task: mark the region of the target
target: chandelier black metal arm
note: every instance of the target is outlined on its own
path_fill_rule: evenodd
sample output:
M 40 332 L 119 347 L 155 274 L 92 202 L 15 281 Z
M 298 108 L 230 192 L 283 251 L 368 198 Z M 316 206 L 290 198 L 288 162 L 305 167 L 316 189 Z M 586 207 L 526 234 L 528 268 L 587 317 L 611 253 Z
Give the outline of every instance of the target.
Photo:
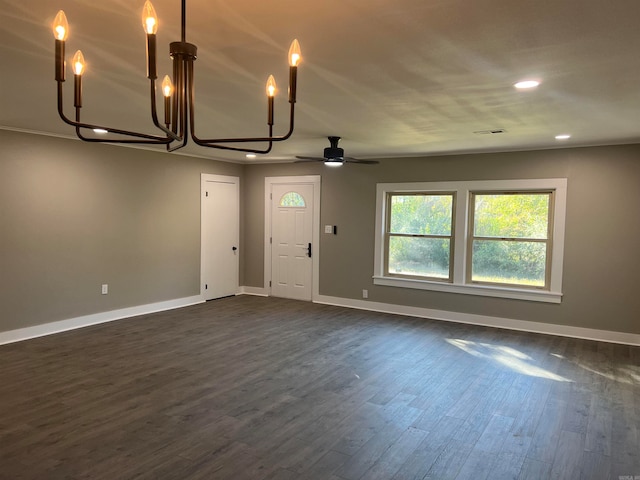
M 81 139 L 88 142 L 99 142 L 151 144 L 167 144 L 175 139 L 173 133 L 171 133 L 171 138 L 148 134 L 128 131 L 111 127 L 101 125 L 84 123 L 80 121 L 80 110 L 82 106 L 82 74 L 74 74 L 74 95 L 75 121 L 68 118 L 64 112 L 63 90 L 63 83 L 65 82 L 64 61 L 64 52 L 65 48 L 64 41 L 56 39 L 56 64 L 57 102 L 58 112 L 61 119 L 66 123 L 74 127 L 76 131 L 76 135 Z M 86 137 L 82 130 L 101 131 L 111 133 L 116 135 L 131 136 L 136 137 L 136 139 L 118 139 Z M 152 98 L 155 99 L 155 82 L 152 82 Z M 158 117 L 153 112 L 155 109 L 155 101 L 152 101 L 152 115 Z
M 297 66 L 290 66 L 290 84 L 289 93 L 290 113 L 289 130 L 285 135 L 279 136 L 273 136 L 274 114 L 274 107 L 273 96 L 268 96 L 268 137 L 231 138 L 201 139 L 196 135 L 195 120 L 193 69 L 193 62 L 188 63 L 188 73 L 191 83 L 189 91 L 190 97 L 189 101 L 190 107 L 191 136 L 194 142 L 201 146 L 210 147 L 227 150 L 265 154 L 271 151 L 274 142 L 278 142 L 286 140 L 291 137 L 294 129 L 295 108 L 296 96 L 296 88 Z M 268 142 L 266 149 L 252 149 L 222 145 L 226 143 L 257 143 L 260 142 Z
M 170 53 L 173 63 L 173 81 L 166 75 L 162 83 L 162 92 L 164 99 L 164 125 L 159 121 L 157 105 L 157 90 L 156 45 L 157 17 L 151 2 L 147 0 L 143 8 L 142 21 L 147 39 L 147 76 L 150 82 L 151 118 L 154 126 L 161 131 L 163 135 L 149 134 L 82 122 L 80 113 L 82 106 L 82 75 L 85 69 L 84 59 L 81 51 L 77 51 L 73 59 L 75 121 L 64 114 L 63 85 L 65 78 L 65 44 L 69 29 L 64 11 L 59 11 L 53 25 L 55 39 L 55 77 L 57 84 L 58 113 L 62 120 L 75 128 L 77 136 L 84 141 L 101 143 L 152 144 L 166 145 L 167 151 L 171 152 L 187 146 L 189 137 L 198 145 L 209 148 L 263 154 L 271 152 L 274 142 L 286 141 L 293 134 L 297 83 L 297 66 L 301 60 L 300 48 L 296 39 L 292 44 L 289 53 L 290 68 L 289 81 L 289 98 L 290 108 L 288 132 L 284 135 L 273 136 L 275 81 L 271 75 L 267 83 L 268 111 L 268 135 L 260 137 L 219 138 L 199 138 L 195 132 L 194 62 L 197 57 L 197 46 L 186 42 L 186 0 L 181 0 L 181 41 L 170 43 Z M 118 138 L 86 136 L 87 130 L 104 134 L 113 134 Z M 264 149 L 237 146 L 245 143 L 266 143 Z

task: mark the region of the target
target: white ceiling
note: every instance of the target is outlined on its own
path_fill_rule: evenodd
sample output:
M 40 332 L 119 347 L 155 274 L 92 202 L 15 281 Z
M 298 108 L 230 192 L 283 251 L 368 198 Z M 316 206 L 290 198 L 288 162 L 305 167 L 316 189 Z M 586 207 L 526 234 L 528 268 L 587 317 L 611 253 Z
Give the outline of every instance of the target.
M 320 155 L 329 135 L 341 136 L 346 155 L 369 158 L 515 150 L 640 142 L 640 0 L 288 0 L 267 2 L 251 0 L 187 0 L 187 40 L 199 47 L 195 66 L 198 133 L 201 137 L 264 136 L 266 119 L 264 85 L 269 74 L 273 73 L 283 94 L 276 100 L 276 133 L 284 133 L 288 125 L 286 96 L 288 44 L 298 37 L 304 60 L 299 69 L 296 129 L 291 140 L 275 145 L 272 153 L 255 161 L 289 161 L 296 155 Z M 89 65 L 84 80 L 83 121 L 155 133 L 150 122 L 144 36 L 140 19 L 143 0 L 1 0 L 0 5 L 1 98 L 0 127 L 69 137 L 75 133 L 57 118 L 53 61 L 54 41 L 50 25 L 59 8 L 65 10 L 70 26 L 66 60 L 81 48 Z M 180 39 L 180 1 L 153 0 L 161 24 L 158 34 L 159 76 L 169 72 L 168 43 Z M 230 161 L 246 161 L 244 155 L 192 146 L 185 152 Z M 533 91 L 516 91 L 511 85 L 524 78 L 537 78 L 543 83 Z M 65 82 L 66 112 L 72 116 L 73 81 Z M 506 133 L 481 135 L 473 132 L 503 128 Z M 570 132 L 572 139 L 559 143 L 554 136 Z

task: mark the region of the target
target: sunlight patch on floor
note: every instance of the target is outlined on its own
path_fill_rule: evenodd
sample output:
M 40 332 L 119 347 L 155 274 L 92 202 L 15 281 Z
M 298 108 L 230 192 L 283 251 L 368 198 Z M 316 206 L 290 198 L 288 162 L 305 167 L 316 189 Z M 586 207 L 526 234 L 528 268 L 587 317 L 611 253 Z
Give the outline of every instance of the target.
M 617 382 L 636 386 L 640 385 L 640 366 L 634 365 L 622 365 L 615 367 L 613 371 L 605 371 L 593 362 L 592 364 L 588 364 L 583 361 L 566 357 L 558 354 L 552 353 L 551 355 L 564 360 L 575 366 L 597 375 Z
M 534 364 L 535 360 L 531 357 L 520 351 L 510 347 L 485 343 L 480 343 L 467 340 L 457 339 L 445 339 L 448 343 L 475 357 L 487 359 L 506 367 L 516 372 L 521 374 L 535 377 L 544 378 L 560 382 L 573 382 L 571 380 L 556 374 Z

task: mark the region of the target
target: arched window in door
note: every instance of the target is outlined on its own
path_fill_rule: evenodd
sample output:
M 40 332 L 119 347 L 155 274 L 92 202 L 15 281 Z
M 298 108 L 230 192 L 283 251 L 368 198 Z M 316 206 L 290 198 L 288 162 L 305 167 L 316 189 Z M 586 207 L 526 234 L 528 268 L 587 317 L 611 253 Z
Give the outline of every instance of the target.
M 304 199 L 299 193 L 295 192 L 288 192 L 283 195 L 280 200 L 279 205 L 281 207 L 307 207 Z

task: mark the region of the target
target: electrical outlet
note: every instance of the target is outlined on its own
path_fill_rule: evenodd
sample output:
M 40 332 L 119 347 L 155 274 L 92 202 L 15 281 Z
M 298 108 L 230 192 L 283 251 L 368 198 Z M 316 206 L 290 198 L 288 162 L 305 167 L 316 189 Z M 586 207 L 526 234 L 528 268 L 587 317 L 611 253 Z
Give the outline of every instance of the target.
M 101 294 L 102 293 L 104 295 L 108 294 L 108 284 L 102 284 Z
M 362 292 L 362 298 L 364 299 L 368 299 L 368 291 L 367 289 L 363 289 Z

